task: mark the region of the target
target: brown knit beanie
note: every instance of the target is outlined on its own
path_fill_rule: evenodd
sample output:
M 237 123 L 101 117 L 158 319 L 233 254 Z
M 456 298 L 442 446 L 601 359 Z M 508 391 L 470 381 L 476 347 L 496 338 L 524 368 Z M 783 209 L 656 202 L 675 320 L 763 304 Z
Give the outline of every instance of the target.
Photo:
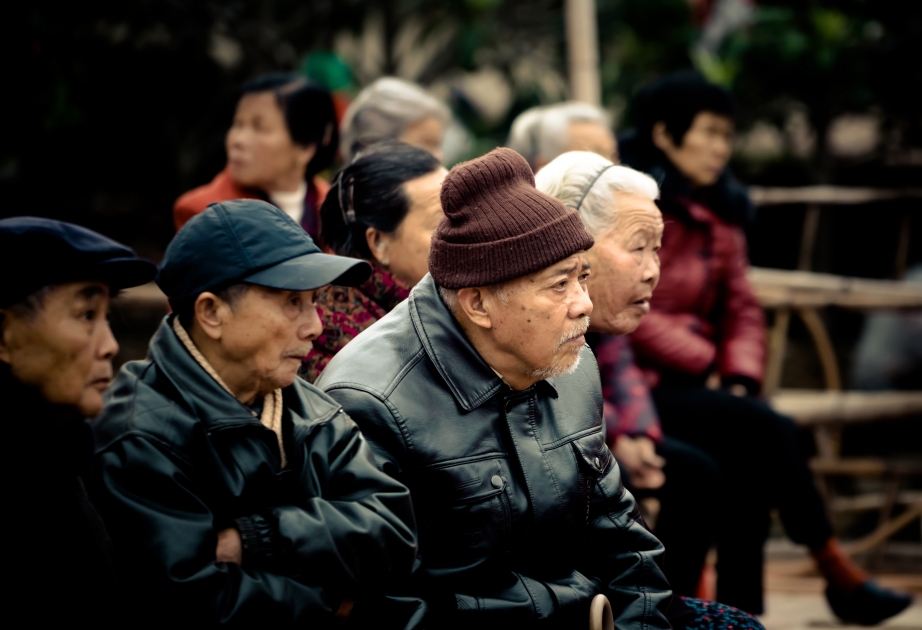
M 429 270 L 437 285 L 450 289 L 491 285 L 522 277 L 545 268 L 578 252 L 592 247 L 594 240 L 584 227 L 578 213 L 565 207 L 561 202 L 537 190 L 533 174 L 526 160 L 511 148 L 498 148 L 484 156 L 455 166 L 448 174 L 441 187 L 441 202 L 445 215 L 433 235 L 428 260 Z

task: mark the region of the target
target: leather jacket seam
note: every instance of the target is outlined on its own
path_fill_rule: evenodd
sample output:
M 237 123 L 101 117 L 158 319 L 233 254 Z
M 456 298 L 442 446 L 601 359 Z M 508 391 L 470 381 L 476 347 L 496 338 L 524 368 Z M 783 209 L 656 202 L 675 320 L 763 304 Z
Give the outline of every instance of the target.
M 369 395 L 379 402 L 388 412 L 393 420 L 395 425 L 399 431 L 403 442 L 404 450 L 407 454 L 415 449 L 409 435 L 409 431 L 404 420 L 395 407 L 383 393 L 366 385 L 359 383 L 344 381 L 340 381 L 326 388 L 325 392 L 331 392 L 338 389 L 354 390 L 363 392 Z

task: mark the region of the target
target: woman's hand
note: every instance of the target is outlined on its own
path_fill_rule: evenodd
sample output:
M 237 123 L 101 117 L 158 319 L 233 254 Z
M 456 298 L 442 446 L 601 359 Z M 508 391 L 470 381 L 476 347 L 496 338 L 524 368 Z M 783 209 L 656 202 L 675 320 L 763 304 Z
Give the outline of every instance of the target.
M 665 475 L 663 471 L 665 460 L 656 454 L 654 441 L 644 436 L 632 437 L 625 435 L 620 435 L 617 439 L 612 450 L 620 466 L 627 476 L 630 483 L 635 489 L 654 490 L 659 488 L 665 483 Z

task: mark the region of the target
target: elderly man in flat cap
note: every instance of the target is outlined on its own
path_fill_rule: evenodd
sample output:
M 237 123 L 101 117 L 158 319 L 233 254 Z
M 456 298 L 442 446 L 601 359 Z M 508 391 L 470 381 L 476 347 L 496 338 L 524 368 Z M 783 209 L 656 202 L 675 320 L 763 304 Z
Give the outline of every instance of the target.
M 322 627 L 332 624 L 370 589 L 410 573 L 416 550 L 411 503 L 407 488 L 377 469 L 371 449 L 339 404 L 295 375 L 322 327 L 314 303 L 315 290 L 331 283 L 355 286 L 370 276 L 367 262 L 323 254 L 295 221 L 273 206 L 258 200 L 235 200 L 211 206 L 184 226 L 165 252 L 158 281 L 173 308 L 151 341 L 148 360 L 126 364 L 116 379 L 102 416 L 93 424 L 97 443 L 95 488 L 134 597 L 135 617 L 160 628 L 166 623 L 209 626 L 224 622 L 252 628 Z
M 106 320 L 113 292 L 153 280 L 156 270 L 154 264 L 136 257 L 132 250 L 94 232 L 72 224 L 40 218 L 18 217 L 0 221 L 0 392 L 4 404 L 2 417 L 5 440 L 4 512 L 7 552 L 5 556 L 7 617 L 18 617 L 22 625 L 61 627 L 80 624 L 103 629 L 120 624 L 116 576 L 107 533 L 84 488 L 81 477 L 90 464 L 93 452 L 91 431 L 84 419 L 98 415 L 103 407 L 103 393 L 112 378 L 112 359 L 119 349 Z
M 440 194 L 445 216 L 432 238 L 428 274 L 414 289 L 409 299 L 350 343 L 331 362 L 317 384 L 344 406 L 376 449 L 382 469 L 411 488 L 419 527 L 420 563 L 411 580 L 393 587 L 378 609 L 384 627 L 543 628 L 583 628 L 589 623 L 591 606 L 609 600 L 617 628 L 669 629 L 664 613 L 671 594 L 661 569 L 663 546 L 645 527 L 605 441 L 599 373 L 584 338 L 592 309 L 586 285 L 590 271 L 586 253 L 594 243 L 577 214 L 536 189 L 527 161 L 511 149 L 498 149 L 483 157 L 457 166 L 448 174 Z

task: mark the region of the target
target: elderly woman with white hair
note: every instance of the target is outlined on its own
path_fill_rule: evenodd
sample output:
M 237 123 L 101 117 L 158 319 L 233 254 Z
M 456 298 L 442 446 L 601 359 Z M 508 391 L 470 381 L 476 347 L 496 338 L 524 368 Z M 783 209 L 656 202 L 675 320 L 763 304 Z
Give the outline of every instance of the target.
M 340 148 L 344 163 L 349 164 L 362 149 L 385 140 L 397 140 L 428 151 L 441 161 L 444 157 L 442 145 L 446 131 L 451 121 L 451 113 L 447 106 L 416 84 L 393 77 L 384 77 L 376 80 L 360 92 L 347 109 L 342 123 Z
M 674 591 L 681 596 L 694 594 L 711 540 L 709 519 L 688 517 L 701 511 L 700 498 L 703 487 L 713 492 L 719 484 L 717 464 L 704 452 L 681 441 L 664 435 L 641 371 L 634 365 L 633 356 L 625 335 L 635 330 L 650 307 L 650 298 L 659 278 L 659 250 L 664 226 L 662 216 L 654 201 L 660 196 L 656 182 L 644 173 L 616 164 L 596 154 L 582 151 L 561 154 L 536 175 L 537 188 L 576 210 L 596 243 L 588 252 L 592 272 L 587 286 L 594 307 L 587 341 L 596 354 L 603 382 L 604 410 L 609 444 L 624 473 L 626 484 L 636 496 L 655 496 L 662 504 L 654 532 L 668 549 L 667 573 Z

